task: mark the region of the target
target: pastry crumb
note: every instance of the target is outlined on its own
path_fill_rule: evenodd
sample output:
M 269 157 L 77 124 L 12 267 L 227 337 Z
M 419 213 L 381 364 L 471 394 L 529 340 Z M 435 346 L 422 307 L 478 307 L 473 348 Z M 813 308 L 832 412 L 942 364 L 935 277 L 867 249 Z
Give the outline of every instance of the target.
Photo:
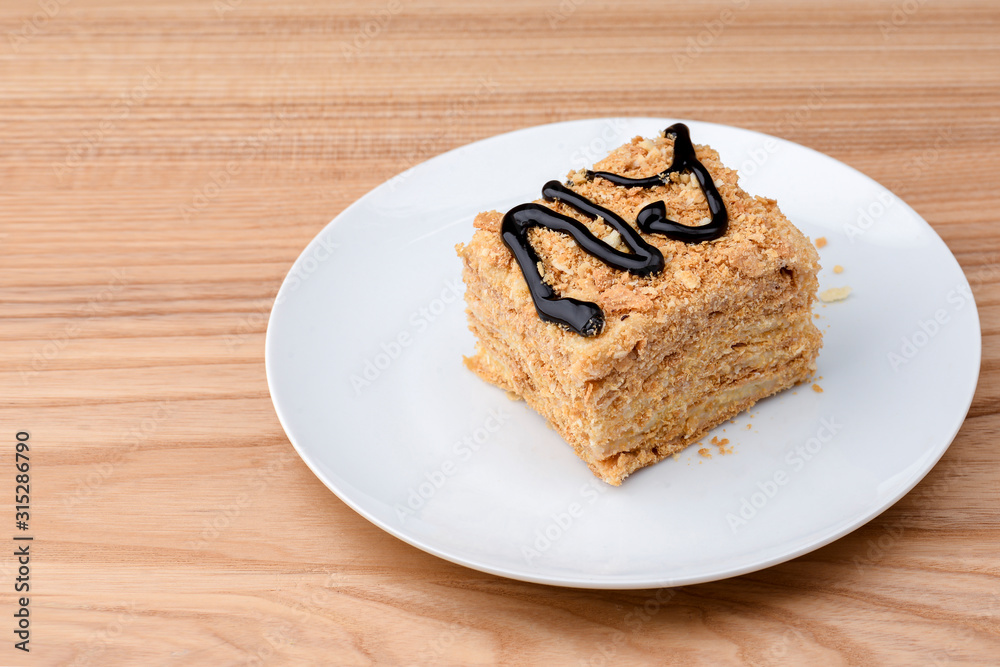
M 826 303 L 845 300 L 851 292 L 851 289 L 848 285 L 843 287 L 831 288 L 824 291 L 819 294 L 820 300 Z
M 812 390 L 817 393 L 823 393 L 824 391 L 822 387 L 817 384 L 813 384 L 812 386 Z
M 731 454 L 733 450 L 727 446 L 730 442 L 728 438 L 718 439 L 717 437 L 713 437 L 710 444 L 717 446 L 721 455 Z
M 841 265 L 835 265 L 833 268 L 833 272 L 836 274 L 840 274 L 843 273 L 844 269 Z
M 703 447 L 698 450 L 698 453 L 703 457 L 708 458 L 712 458 L 712 455 L 709 449 Z
M 827 239 L 824 237 L 818 237 L 815 241 L 815 246 L 820 249 L 826 246 L 827 244 Z
M 701 278 L 686 269 L 681 271 L 677 272 L 676 276 L 681 283 L 688 289 L 695 289 L 701 285 Z

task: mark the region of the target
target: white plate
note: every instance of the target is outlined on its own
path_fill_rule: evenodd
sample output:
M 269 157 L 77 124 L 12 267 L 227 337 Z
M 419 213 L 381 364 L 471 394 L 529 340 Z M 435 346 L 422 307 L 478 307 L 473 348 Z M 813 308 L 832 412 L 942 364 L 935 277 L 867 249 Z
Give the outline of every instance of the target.
M 823 394 L 803 386 L 762 402 L 712 434 L 730 440 L 734 454 L 703 459 L 694 449 L 633 475 L 618 489 L 600 482 L 538 415 L 464 369 L 460 355 L 472 353 L 475 342 L 466 327 L 456 243 L 469 240 L 477 211 L 502 210 L 538 197 L 543 183 L 591 163 L 635 135 L 652 136 L 674 119 L 585 119 L 525 129 L 474 143 L 425 162 L 370 192 L 332 221 L 302 253 L 281 286 L 267 330 L 266 363 L 270 391 L 281 423 L 305 463 L 343 501 L 379 527 L 421 549 L 467 567 L 521 580 L 568 586 L 625 589 L 691 584 L 738 575 L 791 559 L 833 541 L 872 519 L 909 491 L 938 461 L 960 428 L 973 396 L 981 360 L 978 312 L 962 270 L 943 242 L 920 216 L 873 180 L 834 159 L 793 143 L 743 129 L 687 120 L 694 142 L 714 146 L 725 164 L 739 169 L 745 190 L 777 199 L 784 213 L 809 236 L 830 240 L 822 255 L 821 289 L 849 284 L 854 290 L 848 300 L 816 308 L 826 340 L 818 363 Z

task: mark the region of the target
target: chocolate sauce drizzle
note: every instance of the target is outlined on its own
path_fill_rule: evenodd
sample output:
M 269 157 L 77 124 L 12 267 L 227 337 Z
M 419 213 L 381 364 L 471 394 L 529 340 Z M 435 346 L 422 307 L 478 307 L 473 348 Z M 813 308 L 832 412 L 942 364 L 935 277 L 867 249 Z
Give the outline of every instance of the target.
M 540 204 L 530 203 L 515 206 L 504 216 L 501 227 L 502 239 L 514 256 L 523 274 L 540 318 L 568 328 L 585 337 L 595 336 L 603 330 L 605 321 L 603 312 L 597 304 L 568 297 L 559 297 L 549 284 L 544 282 L 538 268 L 539 258 L 528 238 L 529 229 L 539 227 L 569 234 L 583 250 L 613 268 L 640 276 L 659 273 L 666 266 L 662 253 L 643 239 L 635 229 L 616 214 L 555 181 L 550 181 L 542 187 L 542 197 L 548 201 L 560 201 L 592 219 L 600 218 L 618 232 L 631 253 L 622 252 L 596 237 L 583 223 Z M 710 223 L 700 226 L 689 226 L 667 219 L 664 201 L 653 202 L 639 211 L 635 222 L 641 230 L 687 243 L 698 243 L 719 238 L 728 230 L 728 215 L 723 201 L 709 173 L 697 159 L 686 124 L 678 123 L 668 127 L 664 134 L 674 136 L 674 157 L 670 167 L 656 175 L 644 178 L 630 178 L 607 172 L 586 171 L 587 179 L 602 178 L 618 186 L 649 188 L 668 184 L 670 173 L 688 171 L 695 176 L 706 198 L 711 215 Z

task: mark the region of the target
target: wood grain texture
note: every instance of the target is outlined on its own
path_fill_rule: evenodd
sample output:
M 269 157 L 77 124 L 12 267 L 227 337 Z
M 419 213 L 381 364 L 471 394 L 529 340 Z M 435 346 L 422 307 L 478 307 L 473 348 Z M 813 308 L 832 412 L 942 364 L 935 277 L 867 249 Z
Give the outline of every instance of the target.
M 32 652 L 27 656 L 11 647 L 13 559 L 0 565 L 0 665 L 381 664 L 986 665 L 1000 657 L 1000 521 L 998 517 L 1000 402 L 1000 13 L 995 2 L 806 2 L 758 0 L 706 3 L 574 0 L 488 2 L 393 0 L 351 2 L 224 0 L 5 0 L 0 6 L 0 288 L 0 432 L 7 444 L 18 430 L 30 430 L 33 450 Z M 808 556 L 741 578 L 665 591 L 600 592 L 529 585 L 467 570 L 418 551 L 375 528 L 334 497 L 297 459 L 272 410 L 265 381 L 262 342 L 271 301 L 298 251 L 336 214 L 382 180 L 437 153 L 501 132 L 546 122 L 609 115 L 675 116 L 725 123 L 781 135 L 843 160 L 896 190 L 937 229 L 971 278 L 984 331 L 982 378 L 967 421 L 943 461 L 914 491 L 868 526 Z

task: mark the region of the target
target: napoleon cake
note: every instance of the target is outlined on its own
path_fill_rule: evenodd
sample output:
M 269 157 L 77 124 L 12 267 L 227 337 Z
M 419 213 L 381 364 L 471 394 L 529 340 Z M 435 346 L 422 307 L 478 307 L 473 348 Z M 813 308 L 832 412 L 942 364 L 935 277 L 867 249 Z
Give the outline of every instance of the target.
M 723 165 L 711 147 L 692 144 L 687 126 L 677 123 L 653 139 L 636 138 L 613 151 L 590 170 L 570 172 L 566 182 L 551 181 L 542 186 L 542 198 L 504 212 L 490 211 L 478 214 L 471 242 L 456 246 L 463 265 L 469 327 L 477 338 L 476 353 L 464 363 L 484 380 L 502 388 L 540 413 L 600 479 L 617 486 L 632 472 L 666 458 L 702 438 L 708 431 L 764 398 L 812 377 L 822 340 L 810 310 L 817 290 L 818 256 L 810 241 L 782 214 L 774 200 L 749 195 L 739 187 L 737 173 Z

